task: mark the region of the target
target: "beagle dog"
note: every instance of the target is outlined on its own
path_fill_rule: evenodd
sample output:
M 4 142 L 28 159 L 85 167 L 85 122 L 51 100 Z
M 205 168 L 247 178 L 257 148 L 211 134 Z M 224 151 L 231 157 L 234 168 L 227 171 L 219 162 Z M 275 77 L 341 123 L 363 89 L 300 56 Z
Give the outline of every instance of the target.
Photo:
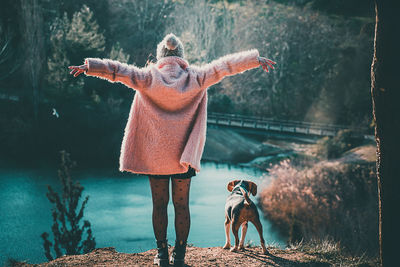
M 235 180 L 228 183 L 227 188 L 229 192 L 231 192 L 226 201 L 225 210 L 225 226 L 226 242 L 223 248 L 228 250 L 230 247 L 232 252 L 238 251 L 238 249 L 244 249 L 244 241 L 248 226 L 248 221 L 252 222 L 255 226 L 259 234 L 263 253 L 268 254 L 263 236 L 263 229 L 259 218 L 259 214 L 256 206 L 250 199 L 249 194 L 251 193 L 254 197 L 257 193 L 257 185 L 251 181 L 239 180 Z M 232 229 L 235 239 L 235 246 L 231 249 L 230 240 L 230 227 L 232 224 Z M 238 232 L 241 225 L 242 227 L 241 237 L 239 243 Z

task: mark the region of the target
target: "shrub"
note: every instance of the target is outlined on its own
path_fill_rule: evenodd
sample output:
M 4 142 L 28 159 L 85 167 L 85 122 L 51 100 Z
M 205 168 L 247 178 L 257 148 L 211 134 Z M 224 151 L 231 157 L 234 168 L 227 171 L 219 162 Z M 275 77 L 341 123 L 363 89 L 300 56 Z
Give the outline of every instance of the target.
M 211 112 L 232 113 L 233 113 L 233 104 L 231 100 L 227 95 L 223 94 L 218 94 L 218 93 L 209 97 L 208 110 Z
M 84 189 L 78 182 L 73 183 L 71 177 L 70 170 L 75 166 L 75 162 L 72 162 L 68 153 L 61 151 L 61 167 L 58 172 L 58 175 L 61 181 L 62 187 L 62 193 L 61 198 L 58 193 L 53 190 L 51 186 L 48 186 L 48 190 L 47 197 L 54 206 L 52 211 L 53 221 L 52 229 L 54 240 L 54 245 L 48 240 L 49 234 L 45 231 L 41 236 L 44 241 L 44 245 L 45 255 L 49 261 L 53 260 L 53 256 L 51 254 L 50 248 L 53 247 L 57 259 L 63 255 L 74 255 L 91 252 L 95 247 L 95 239 L 92 235 L 91 225 L 89 221 L 84 220 L 83 225 L 80 222 L 83 217 L 83 212 L 90 196 L 87 196 L 82 202 L 79 210 L 77 210 L 79 201 L 80 198 Z M 86 240 L 81 240 L 86 229 Z
M 343 153 L 348 150 L 360 144 L 362 139 L 354 137 L 354 133 L 350 130 L 341 130 L 333 137 L 325 137 L 317 141 L 316 149 L 316 153 L 319 157 L 324 158 L 330 159 L 339 157 Z
M 353 252 L 361 252 L 376 253 L 378 241 L 378 221 L 377 192 L 374 165 L 328 164 L 316 164 L 311 167 L 299 168 L 292 165 L 290 161 L 286 160 L 268 170 L 272 179 L 268 187 L 260 193 L 260 202 L 267 217 L 284 233 L 288 235 L 290 242 L 297 242 L 301 240 L 309 241 L 315 239 L 321 240 L 331 238 Z

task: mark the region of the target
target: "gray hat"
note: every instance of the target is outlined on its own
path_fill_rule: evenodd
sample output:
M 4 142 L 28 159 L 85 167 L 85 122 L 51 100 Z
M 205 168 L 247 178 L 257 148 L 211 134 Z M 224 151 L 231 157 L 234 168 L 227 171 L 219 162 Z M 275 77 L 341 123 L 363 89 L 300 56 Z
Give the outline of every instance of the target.
M 164 57 L 173 56 L 184 58 L 184 50 L 183 45 L 179 38 L 174 35 L 175 34 L 169 33 L 171 34 L 166 35 L 162 41 L 158 44 L 157 49 L 157 60 L 158 60 Z

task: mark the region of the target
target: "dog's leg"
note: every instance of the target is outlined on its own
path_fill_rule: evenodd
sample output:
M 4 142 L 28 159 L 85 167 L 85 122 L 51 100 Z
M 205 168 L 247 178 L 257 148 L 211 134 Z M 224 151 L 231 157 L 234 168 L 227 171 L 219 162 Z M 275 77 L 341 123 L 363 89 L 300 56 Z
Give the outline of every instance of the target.
M 229 216 L 226 216 L 225 223 L 224 222 L 225 226 L 226 242 L 224 246 L 222 247 L 225 249 L 229 249 L 230 247 L 230 225 L 231 223 L 228 217 Z
M 259 234 L 260 238 L 261 245 L 263 253 L 264 254 L 268 254 L 267 250 L 265 246 L 265 241 L 263 237 L 263 229 L 262 225 L 258 216 L 252 220 L 252 222 L 255 226 Z
M 239 243 L 239 238 L 238 233 L 240 225 L 241 225 L 239 221 L 238 220 L 234 218 L 232 221 L 232 231 L 234 235 L 235 239 L 235 246 L 229 251 L 234 252 L 238 251 Z
M 241 239 L 240 237 L 239 248 L 240 250 L 244 250 L 244 242 L 248 227 L 248 223 L 246 220 L 246 222 L 242 224 Z

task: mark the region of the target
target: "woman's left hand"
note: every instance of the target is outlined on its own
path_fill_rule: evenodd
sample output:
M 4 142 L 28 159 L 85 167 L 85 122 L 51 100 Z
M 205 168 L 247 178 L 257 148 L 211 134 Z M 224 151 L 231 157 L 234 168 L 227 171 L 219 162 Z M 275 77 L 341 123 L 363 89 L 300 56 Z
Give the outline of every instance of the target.
M 88 68 L 87 64 L 83 64 L 85 65 L 75 66 L 71 66 L 67 67 L 72 70 L 71 71 L 70 74 L 74 76 L 75 77 L 76 77 L 82 73 L 83 73 L 88 70 Z
M 259 62 L 263 69 L 267 72 L 269 72 L 268 66 L 270 69 L 274 69 L 273 65 L 274 65 L 277 63 L 273 61 L 264 57 L 259 57 L 257 58 Z

